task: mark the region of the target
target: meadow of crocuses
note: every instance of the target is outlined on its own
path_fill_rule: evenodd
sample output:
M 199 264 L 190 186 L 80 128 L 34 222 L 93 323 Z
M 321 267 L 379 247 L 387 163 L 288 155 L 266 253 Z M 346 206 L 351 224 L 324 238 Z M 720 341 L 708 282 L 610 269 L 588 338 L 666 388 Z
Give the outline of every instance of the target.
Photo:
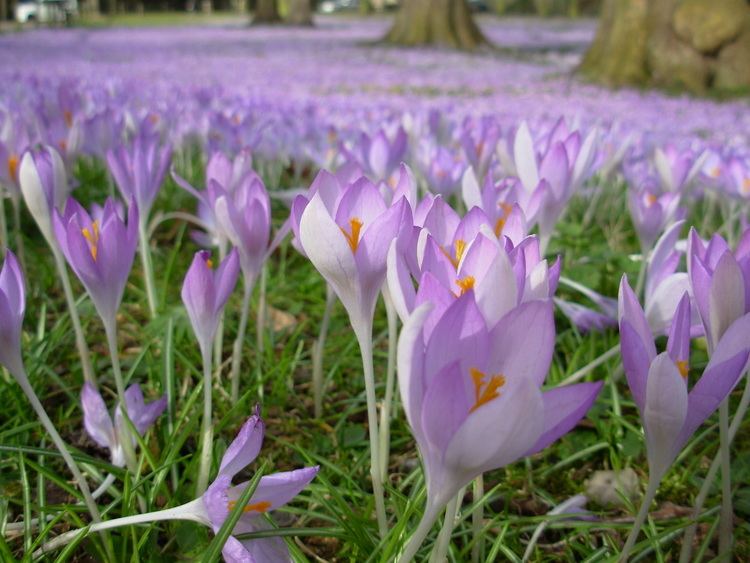
M 750 559 L 750 449 L 747 442 L 750 350 L 750 104 L 635 91 L 612 92 L 576 81 L 571 72 L 595 29 L 591 21 L 482 20 L 482 26 L 501 50 L 470 54 L 431 49 L 402 50 L 375 45 L 389 21 L 323 18 L 315 29 L 252 28 L 236 25 L 194 28 L 40 30 L 0 36 L 0 235 L 4 257 L 0 274 L 0 469 L 0 559 L 67 561 L 446 561 L 677 561 Z

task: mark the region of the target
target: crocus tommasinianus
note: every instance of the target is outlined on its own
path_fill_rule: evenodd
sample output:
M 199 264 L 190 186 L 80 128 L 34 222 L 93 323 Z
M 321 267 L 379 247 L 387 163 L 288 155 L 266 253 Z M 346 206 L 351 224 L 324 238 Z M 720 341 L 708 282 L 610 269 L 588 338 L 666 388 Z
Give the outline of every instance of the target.
M 464 486 L 481 473 L 501 467 L 539 451 L 573 428 L 595 400 L 602 383 L 584 383 L 542 392 L 541 388 L 551 362 L 555 338 L 555 332 L 551 301 L 531 301 L 514 308 L 492 325 L 488 325 L 475 301 L 473 289 L 454 300 L 432 327 L 426 325 L 431 304 L 426 303 L 417 308 L 405 323 L 398 343 L 398 371 L 401 396 L 408 422 L 416 439 L 424 466 L 427 485 L 427 505 L 423 519 L 434 519 L 446 503 Z
M 734 387 L 746 364 L 750 350 L 750 315 L 741 316 L 728 327 L 719 341 L 703 374 L 688 393 L 688 381 L 691 320 L 689 297 L 686 292 L 679 303 L 669 330 L 667 351 L 657 355 L 653 334 L 643 311 L 625 276 L 620 286 L 619 313 L 621 351 L 625 373 L 634 399 L 640 411 L 645 432 L 651 479 L 660 479 L 687 441 L 707 417 L 711 415 Z
M 101 211 L 101 218 L 93 218 L 75 199 L 69 198 L 62 215 L 54 209 L 53 224 L 56 238 L 70 266 L 84 285 L 104 323 L 113 326 L 132 265 L 138 241 L 138 223 L 139 211 L 135 202 L 131 200 L 128 212 L 127 224 L 118 210 L 118 205 L 109 197 Z
M 360 138 L 358 147 L 361 155 L 360 161 L 373 176 L 373 180 L 387 180 L 396 169 L 404 157 L 407 149 L 408 138 L 404 129 L 399 126 L 391 140 L 383 129 L 379 130 L 371 137 L 363 133 Z
M 690 149 L 681 151 L 672 145 L 667 145 L 664 149 L 656 148 L 653 157 L 654 166 L 664 189 L 673 192 L 679 191 L 688 186 L 702 168 L 704 160 L 708 155 L 704 152 L 697 153 Z
M 125 200 L 135 199 L 144 221 L 148 217 L 155 198 L 164 180 L 165 175 L 171 161 L 171 146 L 160 146 L 159 136 L 141 133 L 134 138 L 131 146 L 122 145 L 107 152 L 107 163 L 119 190 Z
M 221 312 L 235 287 L 239 272 L 239 261 L 237 252 L 234 248 L 214 271 L 210 251 L 197 251 L 184 279 L 181 295 L 195 333 L 202 351 L 210 349 L 218 324 Z
M 61 210 L 69 195 L 69 189 L 64 162 L 58 151 L 50 146 L 44 145 L 39 148 L 27 151 L 22 157 L 18 176 L 21 191 L 27 207 L 43 235 L 49 244 L 55 244 L 53 235 L 52 212 L 55 209 Z
M 136 444 L 136 438 L 129 433 L 119 405 L 115 408 L 114 419 L 110 415 L 105 403 L 101 395 L 92 384 L 85 382 L 81 394 L 81 401 L 84 414 L 84 423 L 87 433 L 100 447 L 109 449 L 113 466 L 121 467 L 125 466 L 125 455 L 121 442 L 122 437 L 129 436 L 134 448 Z M 139 434 L 144 435 L 166 408 L 168 399 L 165 395 L 149 404 L 145 403 L 142 391 L 138 384 L 133 384 L 125 392 L 125 400 L 128 416 Z
M 369 339 L 371 334 L 361 335 L 362 331 L 368 331 L 372 321 L 376 302 L 385 278 L 387 252 L 391 242 L 396 238 L 401 230 L 412 227 L 411 208 L 404 197 L 388 207 L 376 186 L 364 177 L 345 187 L 337 199 L 325 197 L 322 187 L 312 198 L 305 208 L 300 221 L 299 233 L 301 245 L 313 264 L 333 288 L 348 312 L 353 327 L 359 336 Z
M 8 249 L 0 274 L 0 363 L 6 367 L 16 378 L 25 373 L 21 353 L 21 334 L 25 308 L 25 297 L 24 278 L 17 257 Z
M 678 218 L 679 210 L 680 194 L 672 192 L 666 192 L 658 195 L 650 186 L 645 186 L 640 189 L 632 189 L 628 191 L 628 206 L 633 224 L 639 239 L 644 259 L 664 229 Z

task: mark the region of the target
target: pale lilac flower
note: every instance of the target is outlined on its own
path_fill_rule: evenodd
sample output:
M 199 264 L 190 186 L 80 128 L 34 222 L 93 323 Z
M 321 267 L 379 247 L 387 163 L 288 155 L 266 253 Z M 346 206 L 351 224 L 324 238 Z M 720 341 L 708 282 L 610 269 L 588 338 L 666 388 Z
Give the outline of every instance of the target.
M 48 243 L 54 244 L 52 217 L 53 210 L 62 210 L 70 192 L 65 166 L 62 158 L 57 150 L 50 146 L 46 145 L 27 151 L 22 157 L 18 176 L 21 192 L 28 209 Z

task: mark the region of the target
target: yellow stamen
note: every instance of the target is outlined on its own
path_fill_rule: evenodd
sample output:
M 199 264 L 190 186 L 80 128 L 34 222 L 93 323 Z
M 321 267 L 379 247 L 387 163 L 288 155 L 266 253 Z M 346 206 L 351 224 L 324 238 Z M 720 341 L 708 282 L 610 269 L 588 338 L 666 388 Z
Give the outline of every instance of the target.
M 151 124 L 154 125 L 158 124 L 160 120 L 160 118 L 158 114 L 149 114 L 148 119 Z
M 500 396 L 499 389 L 505 385 L 506 379 L 502 374 L 492 375 L 488 381 L 486 381 L 486 374 L 475 368 L 470 368 L 469 372 L 474 385 L 475 395 L 475 403 L 471 408 L 469 412 L 471 413 L 481 406 L 490 402 Z
M 475 281 L 474 277 L 469 275 L 463 278 L 456 280 L 456 284 L 460 287 L 460 293 L 456 296 L 458 297 L 463 295 L 470 290 L 474 288 Z
M 350 228 L 350 233 L 342 227 L 340 228 L 346 239 L 354 255 L 356 253 L 358 246 L 363 223 L 359 218 L 354 217 L 349 220 Z
M 750 195 L 750 177 L 747 177 L 743 179 L 741 190 L 741 191 L 743 195 Z
M 509 216 L 512 211 L 513 207 L 512 205 L 501 201 L 498 205 L 502 210 L 502 214 L 496 222 L 495 226 L 494 231 L 497 237 L 501 235 L 507 220 Z
M 99 237 L 100 239 L 100 233 L 97 221 L 93 221 L 91 230 L 88 228 L 83 228 L 81 231 L 84 237 L 89 244 L 90 250 L 92 257 L 96 262 L 97 258 Z
M 272 503 L 268 501 L 262 501 L 255 503 L 246 505 L 242 510 L 244 513 L 253 512 L 263 513 L 269 510 L 272 505 Z M 236 505 L 236 501 L 228 501 L 228 507 L 229 511 L 233 511 Z
M 481 141 L 475 145 L 476 154 L 480 156 L 484 148 L 484 141 Z
M 687 378 L 688 376 L 689 368 L 688 361 L 684 360 L 679 360 L 675 363 L 680 373 L 683 378 Z
M 65 110 L 63 113 L 64 121 L 67 127 L 69 128 L 71 127 L 73 122 L 73 118 L 72 114 L 69 110 Z
M 67 144 L 66 140 L 60 140 L 58 143 L 59 147 L 64 154 L 67 150 Z
M 444 248 L 442 248 L 443 253 L 449 260 L 455 269 L 458 269 L 458 266 L 463 256 L 467 246 L 466 242 L 461 239 L 457 239 L 454 244 L 455 252 L 453 256 Z
M 646 199 L 646 203 L 648 207 L 652 206 L 653 204 L 657 202 L 657 197 L 652 194 L 646 194 L 645 199 Z
M 206 264 L 209 269 L 213 269 L 214 265 L 213 260 L 211 259 L 206 259 Z
M 717 166 L 716 166 L 712 168 L 710 174 L 713 178 L 718 178 L 721 174 L 721 167 Z
M 19 162 L 19 158 L 16 154 L 11 154 L 8 159 L 7 165 L 10 179 L 14 182 L 16 180 Z

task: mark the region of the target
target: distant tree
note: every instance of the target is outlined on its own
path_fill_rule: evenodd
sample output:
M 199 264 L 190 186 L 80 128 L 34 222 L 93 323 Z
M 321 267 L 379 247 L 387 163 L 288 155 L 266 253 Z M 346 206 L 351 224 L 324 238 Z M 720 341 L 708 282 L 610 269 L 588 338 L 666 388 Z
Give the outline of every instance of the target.
M 410 46 L 433 44 L 471 50 L 488 43 L 473 18 L 466 0 L 403 0 L 392 27 L 384 39 L 388 43 Z
M 256 0 L 255 10 L 253 18 L 253 24 L 260 24 L 277 23 L 281 21 L 278 9 L 277 0 Z
M 746 0 L 604 0 L 597 33 L 579 68 L 581 74 L 592 80 L 615 86 L 633 85 L 683 89 L 700 93 L 712 87 L 727 90 L 750 88 L 750 6 Z
M 285 23 L 296 26 L 313 26 L 311 0 L 289 0 L 289 10 L 285 20 Z

